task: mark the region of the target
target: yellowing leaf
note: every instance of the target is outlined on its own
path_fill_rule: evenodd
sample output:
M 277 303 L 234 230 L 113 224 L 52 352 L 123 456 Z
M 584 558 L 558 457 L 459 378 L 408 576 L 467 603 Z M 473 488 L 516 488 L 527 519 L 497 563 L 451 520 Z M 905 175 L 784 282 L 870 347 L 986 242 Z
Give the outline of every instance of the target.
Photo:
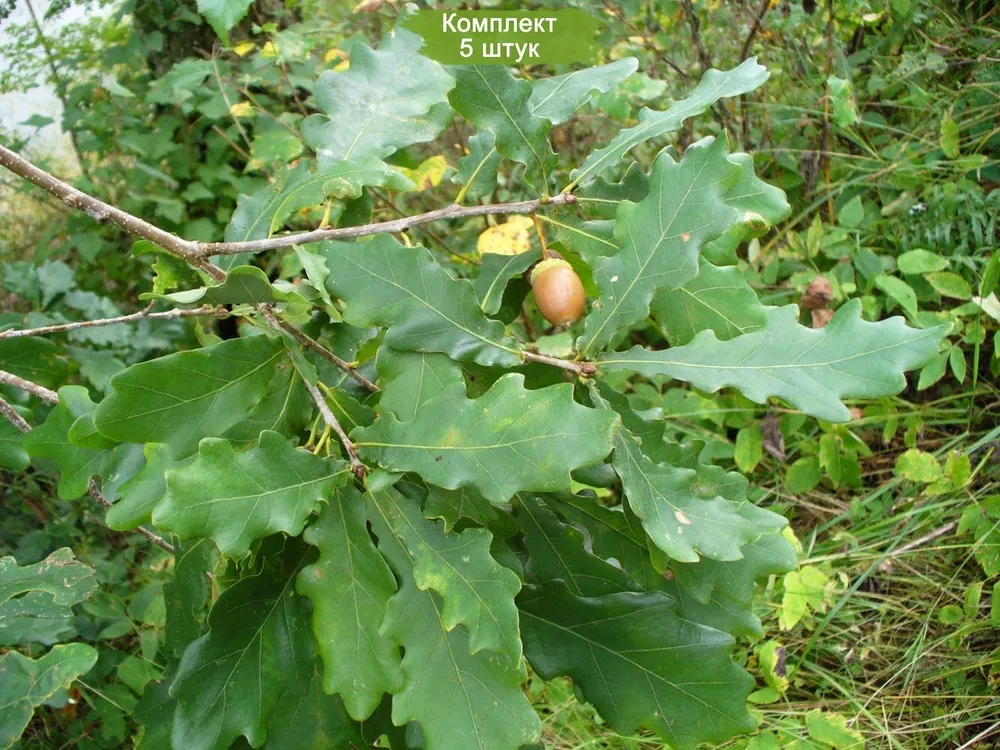
M 530 231 L 533 226 L 532 220 L 525 216 L 514 216 L 504 223 L 490 228 L 483 232 L 478 239 L 477 246 L 478 252 L 482 255 L 493 253 L 504 255 L 518 255 L 531 249 Z
M 273 43 L 269 41 L 265 44 L 261 50 L 261 56 L 265 58 L 272 58 L 277 56 L 278 51 L 276 47 Z
M 324 62 L 331 62 L 338 59 L 347 59 L 347 54 L 339 48 L 331 48 L 325 53 L 324 58 Z
M 257 47 L 252 41 L 244 41 L 234 46 L 233 50 L 238 56 L 243 57 L 253 51 Z
M 230 114 L 236 117 L 247 117 L 253 115 L 253 106 L 248 102 L 240 102 L 232 105 L 230 108 Z
M 437 186 L 442 180 L 448 169 L 448 163 L 443 155 L 437 155 L 426 160 L 414 169 L 395 168 L 408 178 L 417 186 L 417 190 L 427 190 Z
M 344 59 L 332 69 L 336 72 L 342 72 L 348 70 L 350 67 L 350 59 Z

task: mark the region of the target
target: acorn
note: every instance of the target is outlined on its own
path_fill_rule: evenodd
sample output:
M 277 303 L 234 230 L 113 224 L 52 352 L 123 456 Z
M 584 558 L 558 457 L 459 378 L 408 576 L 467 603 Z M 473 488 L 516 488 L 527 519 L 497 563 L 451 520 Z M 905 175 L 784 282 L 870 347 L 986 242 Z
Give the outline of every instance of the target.
M 546 320 L 555 325 L 567 326 L 580 319 L 585 311 L 585 292 L 581 281 L 569 263 L 560 258 L 550 257 L 536 264 L 531 270 L 530 281 L 536 305 Z

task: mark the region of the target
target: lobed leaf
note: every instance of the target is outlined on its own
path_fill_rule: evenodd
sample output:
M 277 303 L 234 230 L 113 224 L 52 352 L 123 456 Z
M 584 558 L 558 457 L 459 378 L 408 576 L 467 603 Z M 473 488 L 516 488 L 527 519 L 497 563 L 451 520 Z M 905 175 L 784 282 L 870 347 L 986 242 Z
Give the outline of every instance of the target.
M 341 72 L 328 70 L 321 73 L 316 83 L 314 94 L 317 106 L 326 114 L 309 116 L 303 120 L 301 129 L 306 142 L 317 151 L 321 168 L 335 161 L 383 158 L 406 146 L 432 140 L 447 126 L 451 113 L 445 96 L 456 83 L 441 65 L 420 54 L 422 38 L 397 26 L 375 50 L 361 43 L 352 46 L 349 70 Z
M 18 740 L 31 719 L 34 708 L 41 705 L 61 689 L 67 689 L 76 679 L 90 670 L 97 661 L 98 653 L 93 647 L 80 643 L 56 645 L 40 659 L 30 659 L 15 651 L 11 651 L 0 657 L 0 732 L 0 748 L 11 748 Z
M 468 152 L 459 162 L 459 169 L 451 181 L 464 186 L 465 196 L 472 200 L 477 200 L 492 193 L 497 188 L 497 171 L 503 159 L 495 146 L 495 136 L 488 130 L 482 130 L 468 139 Z
M 70 500 L 80 497 L 87 492 L 91 478 L 98 474 L 102 477 L 105 494 L 111 501 L 117 499 L 117 486 L 139 470 L 143 461 L 141 447 L 133 444 L 119 445 L 110 444 L 114 447 L 84 447 L 73 442 L 70 437 L 71 430 L 78 420 L 91 417 L 96 407 L 90 399 L 88 390 L 81 386 L 63 386 L 59 391 L 59 402 L 46 418 L 45 422 L 26 434 L 22 443 L 25 451 L 33 458 L 46 458 L 54 461 L 60 472 L 57 494 L 61 499 Z M 95 444 L 103 444 L 98 438 Z
M 589 409 L 573 402 L 571 384 L 562 384 L 536 390 L 526 390 L 522 374 L 507 374 L 496 381 L 485 394 L 476 399 L 466 398 L 463 386 L 454 386 L 425 403 L 412 420 L 402 422 L 390 413 L 379 418 L 372 427 L 351 433 L 361 456 L 377 462 L 388 471 L 413 471 L 429 482 L 449 490 L 464 486 L 474 487 L 490 502 L 501 503 L 520 490 L 548 491 L 569 488 L 569 471 L 598 461 L 611 451 L 611 439 L 619 419 L 609 412 Z
M 329 291 L 347 303 L 344 320 L 357 327 L 388 326 L 384 341 L 396 350 L 441 352 L 458 361 L 473 361 L 486 366 L 512 367 L 521 363 L 519 343 L 506 335 L 503 324 L 487 319 L 479 305 L 471 282 L 453 279 L 424 247 L 406 248 L 389 235 L 382 234 L 365 243 L 330 242 L 322 245 L 330 272 L 327 284 Z
M 285 351 L 280 339 L 255 336 L 249 338 L 231 339 L 202 349 L 174 353 L 155 360 L 134 365 L 114 376 L 111 381 L 112 393 L 98 405 L 94 417 L 96 427 L 105 436 L 121 442 L 158 442 L 166 444 L 171 457 L 181 458 L 195 452 L 201 438 L 219 436 L 246 418 L 267 392 L 269 383 Z
M 182 539 L 209 537 L 214 540 L 223 554 L 232 557 L 246 556 L 254 539 L 281 531 L 293 536 L 301 532 L 308 517 L 333 488 L 346 481 L 349 471 L 342 461 L 320 458 L 307 451 L 294 448 L 283 435 L 270 431 L 262 433 L 259 445 L 239 454 L 227 440 L 208 437 L 200 443 L 197 457 L 187 465 L 169 470 L 166 476 L 167 492 L 151 514 L 156 527 L 177 533 Z
M 589 101 L 595 93 L 606 93 L 638 69 L 637 58 L 625 57 L 605 65 L 589 67 L 562 75 L 533 80 L 529 106 L 531 113 L 548 120 L 555 126 L 567 121 L 577 109 Z
M 899 316 L 875 323 L 862 321 L 860 301 L 854 299 L 841 307 L 828 325 L 821 329 L 806 328 L 797 322 L 798 309 L 794 304 L 768 311 L 762 330 L 720 342 L 712 331 L 702 331 L 688 345 L 654 353 L 637 347 L 623 353 L 608 353 L 601 358 L 601 367 L 610 370 L 631 370 L 648 376 L 665 375 L 686 381 L 703 391 L 714 392 L 725 386 L 734 387 L 754 402 L 761 403 L 775 395 L 814 417 L 831 421 L 845 421 L 850 417 L 842 398 L 892 396 L 907 385 L 903 373 L 925 364 L 935 354 L 948 326 L 920 330 L 909 328 Z
M 751 333 L 763 327 L 769 307 L 760 303 L 756 293 L 746 280 L 740 269 L 734 266 L 718 267 L 701 258 L 698 275 L 678 288 L 659 291 L 649 307 L 653 317 L 671 346 L 687 345 L 701 330 L 712 330 L 719 340 L 725 341 L 746 333 Z
M 324 164 L 311 172 L 308 163 L 304 161 L 278 174 L 275 181 L 251 196 L 243 195 L 225 231 L 225 242 L 265 239 L 282 227 L 293 214 L 305 208 L 322 205 L 327 200 L 334 202 L 329 221 L 333 222 L 341 215 L 347 201 L 360 197 L 365 186 L 385 187 L 391 190 L 406 190 L 414 187 L 412 182 L 398 171 L 389 167 L 378 159 L 357 157 L 350 161 L 336 161 Z
M 771 207 L 761 214 L 758 194 L 747 190 L 746 182 L 759 182 L 752 174 L 752 163 L 738 155 L 729 155 L 727 137 L 706 138 L 689 147 L 679 163 L 663 151 L 652 166 L 648 196 L 638 203 L 623 202 L 619 205 L 614 238 L 620 250 L 617 254 L 597 258 L 594 267 L 594 278 L 602 293 L 585 321 L 584 333 L 577 341 L 578 350 L 585 354 L 597 351 L 609 342 L 616 332 L 647 317 L 652 299 L 659 290 L 680 287 L 697 276 L 700 251 L 705 243 L 746 225 L 766 227 L 770 221 L 783 215 L 788 208 L 781 195 L 771 195 Z
M 673 103 L 667 110 L 657 111 L 645 108 L 639 112 L 639 125 L 621 131 L 606 147 L 592 151 L 581 166 L 571 172 L 572 186 L 579 184 L 616 165 L 623 156 L 636 146 L 649 140 L 678 130 L 687 118 L 701 114 L 721 98 L 738 96 L 754 90 L 768 79 L 768 71 L 756 63 L 756 58 L 749 58 L 735 68 L 728 71 L 708 70 L 697 87 L 685 99 Z
M 456 111 L 479 129 L 491 132 L 494 137 L 496 150 L 504 157 L 525 165 L 525 181 L 541 194 L 548 195 L 550 175 L 558 160 L 547 139 L 552 123 L 532 113 L 529 101 L 532 95 L 532 84 L 514 77 L 504 65 L 473 65 L 452 67 L 456 82 L 455 87 L 449 94 L 449 100 Z
M 368 718 L 381 702 L 383 694 L 396 692 L 402 684 L 399 649 L 394 644 L 379 635 L 379 628 L 384 619 L 388 601 L 396 590 L 396 582 L 390 569 L 376 548 L 368 531 L 364 498 L 354 487 L 347 485 L 337 490 L 316 521 L 307 528 L 303 536 L 306 542 L 319 548 L 320 558 L 298 574 L 297 591 L 313 601 L 312 630 L 324 665 L 322 687 L 327 694 L 340 694 L 348 715 L 359 721 Z
M 172 738 L 173 746 L 193 750 L 224 750 L 242 735 L 253 746 L 261 746 L 266 738 L 269 719 L 282 703 L 304 693 L 313 667 L 313 649 L 308 629 L 305 602 L 293 594 L 294 580 L 308 553 L 307 547 L 297 545 L 276 559 L 269 558 L 261 572 L 241 579 L 220 594 L 210 613 L 208 633 L 187 646 L 169 692 L 176 701 Z
M 508 668 L 501 660 L 485 652 L 471 654 L 468 633 L 462 625 L 449 630 L 444 626 L 442 608 L 434 593 L 420 590 L 414 579 L 414 559 L 392 530 L 390 505 L 401 501 L 395 491 L 369 493 L 370 519 L 381 550 L 400 578 L 400 590 L 390 601 L 382 633 L 405 649 L 402 664 L 404 680 L 402 689 L 393 696 L 392 719 L 398 727 L 413 720 L 420 724 L 426 750 L 451 750 L 455 748 L 472 748 L 476 750 L 513 750 L 540 740 L 540 725 L 538 717 L 519 686 L 521 670 Z
M 459 625 L 464 625 L 469 635 L 469 646 L 473 655 L 484 649 L 492 650 L 512 669 L 519 668 L 522 652 L 517 611 L 513 600 L 520 588 L 520 581 L 516 574 L 498 564 L 489 553 L 493 534 L 483 528 L 469 528 L 461 532 L 446 533 L 440 525 L 423 517 L 416 502 L 401 502 L 383 506 L 395 534 L 405 545 L 413 561 L 413 576 L 417 587 L 424 591 L 432 590 L 441 597 L 441 623 L 449 632 Z
M 728 634 L 679 618 L 673 598 L 661 592 L 608 594 L 596 597 L 575 596 L 563 581 L 551 581 L 541 586 L 527 586 L 517 600 L 523 619 L 522 633 L 528 658 L 534 670 L 546 679 L 568 675 L 605 720 L 619 733 L 630 734 L 640 726 L 654 730 L 675 749 L 694 748 L 698 743 L 725 740 L 756 725 L 744 702 L 754 685 L 754 679 L 730 658 L 734 639 Z

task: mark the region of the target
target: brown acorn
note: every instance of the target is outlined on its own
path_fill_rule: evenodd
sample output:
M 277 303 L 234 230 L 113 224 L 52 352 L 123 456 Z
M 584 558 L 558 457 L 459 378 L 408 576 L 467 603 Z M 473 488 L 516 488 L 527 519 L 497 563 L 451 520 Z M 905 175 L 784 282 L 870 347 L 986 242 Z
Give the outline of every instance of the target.
M 581 281 L 568 262 L 559 258 L 550 257 L 536 264 L 531 271 L 530 280 L 536 305 L 546 320 L 555 325 L 566 326 L 580 319 L 585 311 L 585 293 Z

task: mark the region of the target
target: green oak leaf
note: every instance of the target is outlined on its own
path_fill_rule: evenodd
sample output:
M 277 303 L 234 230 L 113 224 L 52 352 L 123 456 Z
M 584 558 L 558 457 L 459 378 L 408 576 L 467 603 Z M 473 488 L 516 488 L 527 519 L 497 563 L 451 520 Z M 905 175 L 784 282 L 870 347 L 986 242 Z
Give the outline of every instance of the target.
M 487 529 L 470 528 L 460 532 L 446 533 L 440 525 L 423 517 L 416 502 L 402 500 L 398 503 L 387 503 L 382 506 L 397 538 L 405 545 L 413 561 L 413 577 L 417 587 L 423 591 L 432 590 L 441 597 L 441 623 L 449 632 L 459 625 L 464 625 L 469 635 L 469 646 L 473 655 L 484 649 L 491 650 L 502 658 L 512 670 L 519 667 L 522 653 L 517 614 L 514 598 L 520 589 L 520 581 L 515 573 L 499 565 L 490 554 L 492 535 Z
M 308 527 L 303 536 L 306 542 L 319 548 L 319 559 L 299 572 L 296 590 L 313 601 L 312 628 L 318 650 L 324 665 L 322 687 L 327 694 L 340 694 L 349 715 L 359 721 L 368 718 L 381 702 L 383 694 L 396 692 L 403 682 L 398 647 L 378 634 L 379 627 L 384 619 L 387 603 L 396 590 L 396 582 L 390 569 L 374 544 L 368 531 L 364 497 L 352 486 L 339 487 L 315 522 Z
M 619 566 L 613 565 L 591 553 L 591 540 L 584 527 L 564 523 L 538 498 L 526 493 L 518 494 L 517 515 L 523 534 L 524 544 L 529 556 L 526 574 L 529 581 L 536 583 L 552 580 L 562 580 L 574 595 L 585 597 L 640 590 L 638 584 Z
M 244 18 L 253 0 L 197 0 L 197 7 L 199 12 L 209 23 L 218 36 L 224 40 L 228 40 L 228 31 Z
M 546 119 L 554 125 L 559 125 L 567 121 L 577 109 L 590 100 L 595 93 L 606 93 L 638 69 L 638 61 L 632 57 L 625 57 L 608 64 L 586 68 L 562 75 L 533 80 L 529 106 L 532 114 Z
M 667 110 L 657 111 L 645 108 L 639 112 L 639 123 L 635 126 L 621 131 L 606 147 L 592 151 L 581 166 L 571 172 L 572 187 L 598 175 L 605 170 L 616 165 L 624 155 L 637 145 L 679 129 L 687 118 L 701 114 L 721 98 L 738 96 L 754 90 L 768 79 L 768 71 L 756 63 L 756 58 L 749 58 L 735 68 L 728 71 L 708 70 L 697 87 L 685 99 L 673 103 Z
M 532 113 L 529 101 L 532 95 L 532 84 L 514 77 L 504 65 L 473 65 L 452 67 L 456 83 L 449 96 L 452 107 L 479 130 L 486 130 L 494 135 L 496 150 L 504 157 L 525 165 L 525 181 L 539 193 L 548 195 L 550 174 L 559 161 L 548 142 L 548 135 L 552 126 L 550 122 Z
M 754 591 L 754 585 L 757 580 L 768 575 L 788 572 L 796 568 L 797 558 L 794 548 L 781 532 L 769 532 L 744 546 L 742 559 L 734 561 L 720 561 L 704 559 L 694 564 L 671 562 L 671 569 L 678 584 L 700 602 L 707 603 L 715 592 L 735 602 L 746 605 L 751 603 Z
M 755 587 L 752 577 L 746 581 L 747 598 L 741 595 L 738 601 L 714 588 L 704 602 L 697 599 L 670 577 L 652 566 L 651 541 L 643 530 L 639 520 L 626 504 L 608 509 L 592 497 L 560 495 L 557 501 L 550 497 L 550 501 L 562 516 L 576 526 L 590 532 L 589 547 L 594 555 L 605 560 L 614 560 L 631 578 L 620 586 L 619 591 L 663 591 L 676 598 L 678 611 L 685 619 L 735 635 L 760 637 L 764 632 L 752 606 L 752 597 Z M 579 559 L 589 553 L 578 548 L 562 552 L 566 559 Z M 748 565 L 753 558 L 752 546 L 748 545 L 742 550 Z M 737 566 L 744 564 L 744 559 L 726 565 Z M 706 560 L 699 564 L 715 562 Z
M 95 572 L 92 568 L 77 560 L 70 548 L 60 548 L 38 563 L 22 567 L 18 566 L 15 558 L 11 556 L 0 558 L 0 602 L 4 602 L 14 597 L 30 591 L 41 591 L 49 595 L 56 604 L 65 605 L 75 604 L 87 598 L 97 587 Z
M 351 720 L 340 697 L 328 695 L 323 691 L 319 665 L 317 664 L 310 677 L 307 692 L 301 696 L 290 696 L 282 700 L 271 716 L 266 747 L 270 750 L 350 750 L 374 748 L 377 740 L 383 735 L 389 735 L 389 747 L 395 750 L 405 750 L 404 729 L 395 727 L 391 723 L 389 702 L 385 700 L 370 718 L 362 722 Z
M 503 324 L 487 318 L 480 307 L 472 284 L 466 280 L 454 279 L 424 247 L 405 247 L 388 234 L 382 234 L 364 243 L 328 242 L 322 245 L 330 273 L 327 283 L 328 289 L 348 305 L 343 320 L 357 327 L 388 326 L 385 342 L 397 350 L 442 352 L 459 361 L 473 361 L 486 366 L 513 367 L 521 364 L 519 343 L 507 336 Z
M 97 661 L 98 652 L 87 644 L 75 643 L 55 646 L 41 658 L 33 660 L 13 650 L 0 657 L 0 748 L 11 748 L 19 738 L 31 719 L 34 708 L 41 705 L 61 689 L 69 688 L 73 681 L 90 670 Z
M 211 540 L 201 539 L 189 544 L 178 545 L 175 553 L 173 579 L 164 585 L 163 589 L 166 617 L 164 642 L 166 647 L 178 655 L 182 654 L 186 646 L 202 634 L 202 625 L 206 608 L 212 594 L 212 582 L 209 578 L 218 559 L 218 553 Z
M 477 200 L 492 193 L 497 188 L 497 171 L 504 157 L 495 149 L 495 138 L 492 132 L 483 130 L 470 137 L 468 144 L 468 153 L 459 162 L 459 169 L 452 179 L 452 183 L 464 185 L 464 196 L 472 200 Z
M 111 381 L 112 392 L 98 405 L 94 418 L 98 430 L 107 437 L 120 441 L 165 443 L 172 457 L 180 458 L 195 452 L 202 437 L 218 436 L 245 419 L 268 391 L 268 386 L 286 352 L 280 340 L 259 335 L 247 338 L 232 339 L 201 349 L 174 353 L 155 360 L 134 365 L 114 376 Z
M 602 257 L 618 254 L 620 249 L 614 234 L 616 221 L 609 219 L 583 220 L 571 214 L 563 213 L 557 216 L 546 214 L 537 214 L 537 218 L 554 230 L 554 238 L 559 244 L 581 256 L 589 266 L 596 266 Z M 620 202 L 616 201 L 613 205 L 617 206 Z
M 530 557 L 528 566 L 529 580 L 538 583 L 553 579 L 564 580 L 572 592 L 580 596 L 597 596 L 628 591 L 663 591 L 677 599 L 677 611 L 687 620 L 735 635 L 760 636 L 764 632 L 753 610 L 754 578 L 741 574 L 738 579 L 743 586 L 738 601 L 715 588 L 701 601 L 653 566 L 651 556 L 652 544 L 637 518 L 625 504 L 609 509 L 590 496 L 562 494 L 557 497 L 547 496 L 547 504 L 558 511 L 569 523 L 563 523 L 553 512 L 536 501 L 523 500 L 519 513 Z M 706 560 L 688 567 L 695 569 L 702 564 L 727 565 L 735 571 L 745 562 L 721 563 Z M 749 544 L 743 551 L 748 564 L 756 564 L 755 549 Z M 774 571 L 765 566 L 753 569 L 752 574 L 766 575 Z M 779 573 L 794 568 L 794 552 L 791 568 L 780 568 Z
M 328 200 L 332 202 L 329 221 L 333 222 L 340 216 L 347 202 L 360 197 L 365 186 L 376 186 L 398 191 L 412 189 L 413 183 L 398 171 L 373 158 L 329 162 L 312 171 L 305 161 L 279 173 L 273 182 L 251 196 L 243 195 L 225 231 L 226 242 L 266 239 L 283 227 L 290 217 L 302 209 L 322 205 Z
M 402 422 L 389 413 L 381 417 L 370 427 L 351 433 L 361 456 L 375 461 L 388 471 L 413 471 L 432 484 L 452 490 L 462 486 L 475 487 L 489 502 L 502 503 L 519 490 L 550 491 L 569 488 L 569 471 L 602 460 L 610 450 L 610 440 L 618 424 L 617 416 L 609 412 L 589 409 L 574 402 L 570 383 L 527 391 L 522 374 L 507 374 L 498 379 L 485 394 L 476 399 L 466 398 L 463 386 L 453 386 L 425 403 L 412 420 Z
M 909 328 L 900 316 L 873 323 L 862 320 L 860 300 L 852 300 L 841 307 L 826 328 L 812 329 L 798 324 L 798 307 L 791 305 L 768 311 L 762 330 L 720 342 L 712 331 L 702 331 L 687 345 L 653 353 L 637 347 L 622 353 L 610 353 L 602 356 L 600 366 L 608 370 L 631 370 L 649 376 L 667 375 L 685 381 L 708 393 L 730 385 L 758 404 L 775 395 L 812 416 L 830 421 L 846 421 L 850 414 L 841 399 L 851 397 L 872 398 L 896 394 L 905 387 L 904 372 L 923 365 L 936 354 L 948 325 L 921 330 Z
M 744 170 L 752 170 L 752 163 L 729 153 L 727 137 L 705 138 L 689 147 L 680 162 L 674 161 L 668 153 L 662 152 L 653 164 L 648 196 L 638 203 L 622 202 L 619 206 L 614 238 L 621 249 L 616 255 L 596 259 L 593 278 L 602 292 L 585 321 L 584 331 L 577 341 L 578 350 L 585 354 L 597 351 L 609 342 L 616 332 L 647 317 L 652 299 L 659 290 L 679 287 L 698 275 L 699 251 L 705 243 L 744 225 L 767 228 L 768 218 L 745 204 Z M 745 201 L 757 208 L 757 195 L 752 193 Z M 786 205 L 782 202 L 772 215 L 783 215 Z
M 342 461 L 320 458 L 307 451 L 295 448 L 279 433 L 268 431 L 261 434 L 260 445 L 238 454 L 229 441 L 217 438 L 206 438 L 200 443 L 197 457 L 187 465 L 169 470 L 166 475 L 167 492 L 151 514 L 156 527 L 176 533 L 181 539 L 212 538 L 223 554 L 232 557 L 244 557 L 255 539 L 280 531 L 295 536 L 301 532 L 308 517 L 333 488 L 347 481 L 349 471 Z
M 434 353 L 397 351 L 384 343 L 378 351 L 377 366 L 383 390 L 379 402 L 380 411 L 388 411 L 401 421 L 408 421 L 414 418 L 423 405 L 443 391 L 464 384 L 461 366 L 444 354 Z
M 513 255 L 503 255 L 495 253 L 487 253 L 482 256 L 482 262 L 475 283 L 475 288 L 482 308 L 487 314 L 494 315 L 500 310 L 504 294 L 511 279 L 520 276 L 538 261 L 538 255 L 532 252 L 526 252 Z
M 270 430 L 286 434 L 295 434 L 308 423 L 314 412 L 315 405 L 304 385 L 304 380 L 290 360 L 285 362 L 280 362 L 264 396 L 253 408 L 246 418 L 226 431 L 222 437 L 237 443 L 256 443 L 263 431 Z
M 739 560 L 742 556 L 742 547 L 770 530 L 783 528 L 787 523 L 785 517 L 757 507 L 745 500 L 736 502 L 699 486 L 702 478 L 698 470 L 653 461 L 644 454 L 640 443 L 623 427 L 614 438 L 613 466 L 622 480 L 623 490 L 630 506 L 655 544 L 671 558 L 683 562 L 698 562 L 700 555 L 719 560 Z
M 740 270 L 736 266 L 718 267 L 701 258 L 698 275 L 677 288 L 661 290 L 653 299 L 650 308 L 653 317 L 671 346 L 687 345 L 701 330 L 712 330 L 720 341 L 725 341 L 746 333 L 751 333 L 763 327 L 769 307 L 762 304 Z
M 166 492 L 166 484 L 165 471 L 188 464 L 192 458 L 177 460 L 170 458 L 164 446 L 160 444 L 150 443 L 143 448 L 146 464 L 142 469 L 119 489 L 119 500 L 106 511 L 106 522 L 109 528 L 118 531 L 127 531 L 150 522 L 153 509 Z
M 399 27 L 384 38 L 377 51 L 359 43 L 352 46 L 350 68 L 342 72 L 328 70 L 321 73 L 315 87 L 316 104 L 325 114 L 312 115 L 303 120 L 301 129 L 306 142 L 317 151 L 321 167 L 336 161 L 382 158 L 405 146 L 433 140 L 447 124 L 451 114 L 446 97 L 455 82 L 441 65 L 420 54 L 423 39 Z
M 19 568 L 14 557 L 0 557 L 0 645 L 14 645 L 19 643 L 38 642 L 50 644 L 74 634 L 72 605 L 89 597 L 98 587 L 94 569 L 75 559 L 70 548 L 61 548 L 39 563 Z
M 393 696 L 392 721 L 399 726 L 411 721 L 419 722 L 426 750 L 451 750 L 458 748 L 480 750 L 513 750 L 540 740 L 540 721 L 520 688 L 521 670 L 511 669 L 489 652 L 471 653 L 468 633 L 462 625 L 449 631 L 444 624 L 441 603 L 433 592 L 420 590 L 414 579 L 414 559 L 394 533 L 390 519 L 390 504 L 404 502 L 394 490 L 369 494 L 370 519 L 380 549 L 390 562 L 400 581 L 399 591 L 390 601 L 381 633 L 405 649 L 402 664 L 404 680 L 402 689 Z
M 15 646 L 21 644 L 38 643 L 49 645 L 70 640 L 77 634 L 75 623 L 75 614 L 71 606 L 55 604 L 51 595 L 41 591 L 30 591 L 13 599 L 0 603 L 0 646 Z
M 586 699 L 617 732 L 630 735 L 639 726 L 654 730 L 675 749 L 693 748 L 701 742 L 721 741 L 755 726 L 745 701 L 754 684 L 754 679 L 731 659 L 734 638 L 727 634 L 680 618 L 673 598 L 663 592 L 617 593 L 594 597 L 576 596 L 563 581 L 550 581 L 540 586 L 527 586 L 518 598 L 526 654 L 534 670 L 547 680 L 562 675 L 570 676 Z
M 169 693 L 177 702 L 172 735 L 172 746 L 193 750 L 226 750 L 240 735 L 259 748 L 266 740 L 268 721 L 282 703 L 306 692 L 314 658 L 305 600 L 294 595 L 294 580 L 311 549 L 299 544 L 291 544 L 280 556 L 269 556 L 261 572 L 241 579 L 222 592 L 211 609 L 208 632 L 186 648 Z
M 91 478 L 96 475 L 101 475 L 106 497 L 113 502 L 117 498 L 117 486 L 140 469 L 143 460 L 141 446 L 128 444 L 102 449 L 82 447 L 73 443 L 69 436 L 70 430 L 79 419 L 92 413 L 96 405 L 91 401 L 88 390 L 81 386 L 63 386 L 59 391 L 59 403 L 49 414 L 44 422 L 25 435 L 23 442 L 24 449 L 33 458 L 47 458 L 55 461 L 60 473 L 57 491 L 60 499 L 71 500 L 79 497 L 87 492 Z
M 450 532 L 463 517 L 483 527 L 490 527 L 499 522 L 502 512 L 470 487 L 461 487 L 456 490 L 447 490 L 430 484 L 424 507 L 424 517 L 431 519 L 440 519 L 443 523 L 445 532 Z

